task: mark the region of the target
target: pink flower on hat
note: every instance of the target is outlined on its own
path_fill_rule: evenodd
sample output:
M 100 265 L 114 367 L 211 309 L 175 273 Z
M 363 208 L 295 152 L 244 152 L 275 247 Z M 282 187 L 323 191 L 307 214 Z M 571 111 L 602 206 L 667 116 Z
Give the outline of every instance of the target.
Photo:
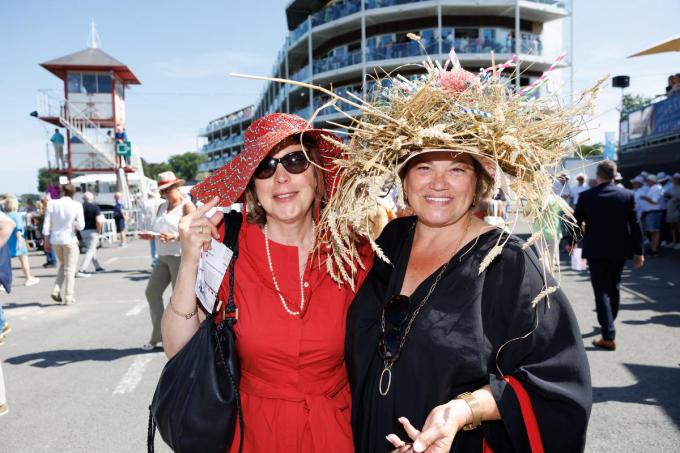
M 452 71 L 441 71 L 439 74 L 439 82 L 443 91 L 452 94 L 457 94 L 466 90 L 470 87 L 479 85 L 479 78 L 474 74 L 463 69 L 454 68 Z

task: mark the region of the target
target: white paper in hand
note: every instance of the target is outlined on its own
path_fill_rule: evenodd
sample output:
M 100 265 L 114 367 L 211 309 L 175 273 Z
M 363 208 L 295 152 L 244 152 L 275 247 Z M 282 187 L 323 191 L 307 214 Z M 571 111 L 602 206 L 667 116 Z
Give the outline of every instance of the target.
M 212 313 L 218 291 L 228 267 L 233 254 L 231 250 L 222 243 L 211 239 L 211 249 L 206 252 L 202 252 L 199 262 L 195 291 L 198 298 L 202 305 L 208 313 Z

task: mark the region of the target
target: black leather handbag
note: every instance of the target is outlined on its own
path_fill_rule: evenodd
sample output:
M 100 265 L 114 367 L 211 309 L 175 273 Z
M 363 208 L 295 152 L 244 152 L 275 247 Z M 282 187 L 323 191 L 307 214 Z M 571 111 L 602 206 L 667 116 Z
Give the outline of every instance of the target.
M 244 428 L 239 391 L 240 373 L 233 329 L 237 313 L 233 298 L 234 276 L 234 267 L 238 254 L 237 239 L 242 219 L 241 213 L 232 211 L 225 216 L 225 231 L 224 244 L 232 250 L 233 254 L 229 269 L 229 297 L 226 307 L 222 307 L 223 317 L 219 324 L 215 323 L 216 311 L 220 309 L 216 300 L 214 312 L 207 316 L 191 339 L 163 368 L 150 408 L 147 444 L 149 453 L 153 453 L 156 427 L 164 441 L 176 453 L 226 453 L 234 440 L 237 416 L 240 430 L 239 453 L 242 449 Z

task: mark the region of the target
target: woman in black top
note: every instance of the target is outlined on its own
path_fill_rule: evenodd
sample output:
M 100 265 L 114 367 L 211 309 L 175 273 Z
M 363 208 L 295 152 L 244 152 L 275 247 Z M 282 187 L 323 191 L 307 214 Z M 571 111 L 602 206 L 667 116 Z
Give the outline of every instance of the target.
M 412 451 L 443 452 L 480 452 L 489 447 L 494 453 L 531 451 L 518 397 L 503 376 L 515 378 L 525 389 L 533 407 L 545 452 L 575 452 L 584 450 L 586 430 L 592 402 L 589 368 L 576 320 L 566 298 L 523 242 L 497 228 L 488 226 L 471 214 L 475 203 L 490 190 L 491 177 L 471 154 L 435 150 L 414 154 L 402 169 L 404 195 L 416 216 L 398 219 L 387 225 L 377 242 L 392 263 L 377 260 L 351 306 L 347 321 L 346 358 L 353 400 L 352 423 L 356 452 Z M 475 427 L 481 415 L 480 429 L 462 430 Z

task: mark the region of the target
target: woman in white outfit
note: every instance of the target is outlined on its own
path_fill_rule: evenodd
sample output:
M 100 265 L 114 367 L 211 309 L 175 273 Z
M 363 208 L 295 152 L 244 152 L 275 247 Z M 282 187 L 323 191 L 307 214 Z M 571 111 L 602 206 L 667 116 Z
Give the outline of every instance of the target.
M 142 346 L 142 350 L 151 350 L 159 346 L 162 341 L 161 332 L 161 320 L 164 312 L 163 293 L 170 283 L 174 287 L 179 267 L 181 252 L 178 227 L 180 218 L 194 211 L 195 207 L 190 200 L 182 195 L 179 189 L 185 181 L 176 177 L 173 172 L 163 172 L 158 175 L 158 187 L 160 194 L 166 201 L 160 206 L 153 224 L 152 231 L 138 234 L 141 239 L 155 240 L 158 254 L 158 259 L 146 288 L 146 297 L 149 304 L 150 314 L 153 328 L 149 342 Z

